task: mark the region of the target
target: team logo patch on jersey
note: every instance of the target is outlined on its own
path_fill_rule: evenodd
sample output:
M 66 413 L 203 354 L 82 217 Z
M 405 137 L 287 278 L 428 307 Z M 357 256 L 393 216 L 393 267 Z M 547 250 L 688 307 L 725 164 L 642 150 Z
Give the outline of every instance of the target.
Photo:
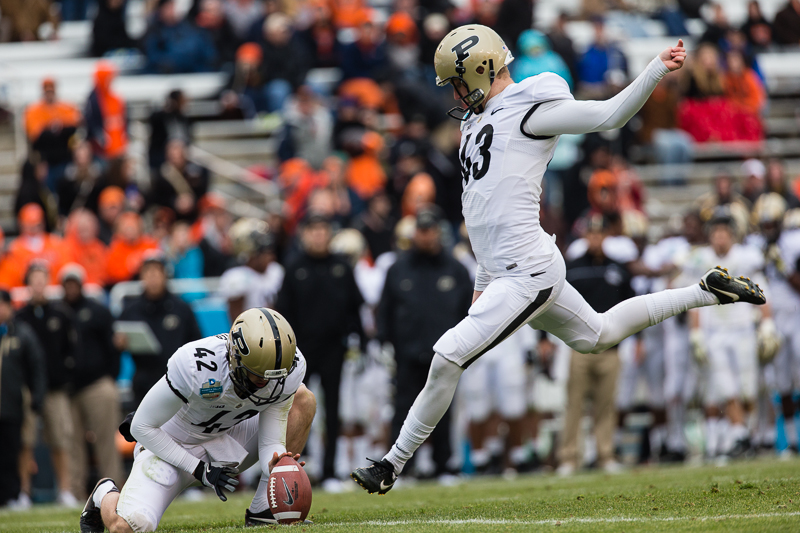
M 222 385 L 216 379 L 210 378 L 200 387 L 200 396 L 205 399 L 214 399 L 220 396 L 223 390 Z

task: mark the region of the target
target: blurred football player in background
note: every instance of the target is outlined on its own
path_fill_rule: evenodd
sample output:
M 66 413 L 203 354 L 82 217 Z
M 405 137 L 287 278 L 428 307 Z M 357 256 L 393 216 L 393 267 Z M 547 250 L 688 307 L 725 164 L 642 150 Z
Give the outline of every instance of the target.
M 229 234 L 234 255 L 241 264 L 225 271 L 220 279 L 220 291 L 227 300 L 229 317 L 234 318 L 247 309 L 254 307 L 274 307 L 278 291 L 283 283 L 284 269 L 275 259 L 275 238 L 266 222 L 253 218 L 242 218 L 231 226 Z
M 696 359 L 703 368 L 703 378 L 706 384 L 704 403 L 707 418 L 706 431 L 706 455 L 711 459 L 718 456 L 740 457 L 749 452 L 751 447 L 751 429 L 748 418 L 753 409 L 758 390 L 759 366 L 757 350 L 759 336 L 775 336 L 775 325 L 771 318 L 769 305 L 762 305 L 757 311 L 755 307 L 711 307 L 690 311 L 691 349 Z M 763 278 L 762 272 L 764 264 L 763 256 L 757 248 L 738 242 L 737 225 L 729 209 L 721 206 L 707 224 L 709 245 L 693 249 L 684 266 L 683 275 L 690 280 L 699 273 L 718 264 L 725 264 L 749 277 Z
M 763 251 L 765 259 L 765 273 L 770 289 L 770 305 L 777 328 L 782 338 L 781 346 L 774 360 L 774 387 L 780 395 L 785 437 L 788 447 L 778 451 L 790 454 L 792 449 L 797 449 L 798 439 L 798 429 L 795 424 L 796 407 L 793 392 L 800 389 L 800 316 L 800 218 L 800 210 L 796 209 L 787 212 L 785 199 L 777 193 L 766 193 L 757 199 L 753 212 L 753 221 L 760 231 L 760 242 L 755 242 Z

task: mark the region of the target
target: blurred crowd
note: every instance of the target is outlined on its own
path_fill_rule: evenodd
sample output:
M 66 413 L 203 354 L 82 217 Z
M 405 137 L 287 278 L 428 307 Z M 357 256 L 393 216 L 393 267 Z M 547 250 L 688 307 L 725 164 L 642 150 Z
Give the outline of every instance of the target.
M 0 348 L 3 354 L 0 418 L 2 457 L 20 476 L 0 491 L 0 504 L 29 507 L 39 428 L 48 446 L 60 504 L 75 505 L 100 476 L 122 481 L 127 448 L 117 442 L 117 425 L 163 373 L 167 359 L 183 342 L 227 330 L 226 320 L 253 306 L 274 307 L 291 322 L 308 363 L 308 380 L 322 407 L 309 447 L 309 473 L 328 490 L 342 490 L 341 480 L 369 454 L 382 455 L 424 383 L 435 339 L 465 316 L 471 300 L 476 264 L 462 220 L 458 127 L 445 121 L 451 90 L 434 87 L 431 60 L 437 42 L 454 27 L 475 21 L 495 28 L 517 56 L 510 69 L 516 80 L 548 71 L 562 75 L 580 98 L 607 98 L 622 89 L 633 76 L 619 42 L 606 29 L 611 18 L 634 31 L 643 18 L 658 18 L 673 35 L 686 35 L 685 20 L 700 16 L 690 1 L 650 14 L 585 0 L 581 18 L 592 23 L 593 40 L 580 54 L 564 29 L 571 19 L 563 14 L 546 33 L 533 29 L 533 3 L 527 0 L 477 1 L 455 6 L 447 1 L 397 0 L 388 12 L 359 1 L 202 0 L 191 3 L 163 0 L 148 2 L 148 30 L 139 41 L 129 37 L 125 28 L 126 0 L 99 0 L 94 21 L 92 55 L 103 56 L 134 50 L 144 55 L 148 74 L 226 71 L 230 80 L 218 96 L 220 119 L 280 118 L 276 162 L 250 168 L 280 191 L 263 218 L 235 218 L 226 199 L 213 191 L 212 172 L 189 156 L 195 130 L 185 94 L 176 90 L 148 118 L 147 158 L 132 156 L 126 103 L 114 89 L 115 64 L 100 60 L 86 102 L 63 102 L 55 79 L 42 80 L 42 99 L 26 108 L 22 121 L 29 146 L 15 203 L 16 236 L 3 241 L 0 275 Z M 628 414 L 640 410 L 650 414 L 637 461 L 682 460 L 696 451 L 714 460 L 751 455 L 760 447 L 797 450 L 795 391 L 800 387 L 800 343 L 787 337 L 800 309 L 797 237 L 800 182 L 779 158 L 745 160 L 737 173 L 720 172 L 689 212 L 675 215 L 661 236 L 649 231 L 645 188 L 630 161 L 635 155 L 664 165 L 661 180 L 679 186 L 690 178 L 685 167 L 697 142 L 762 139 L 768 99 L 755 53 L 800 43 L 800 1 L 792 0 L 771 23 L 751 1 L 745 26 L 731 27 L 720 4 L 708 8 L 711 16 L 686 68 L 665 77 L 634 122 L 609 135 L 564 136 L 546 174 L 541 221 L 566 254 L 569 279 L 599 312 L 630 295 L 696 282 L 697 271 L 730 259 L 748 274 L 785 282 L 789 297 L 768 314 L 739 317 L 734 338 L 724 317 L 705 314 L 679 318 L 619 346 L 618 357 L 573 355 L 558 340 L 526 328 L 484 356 L 465 373 L 458 402 L 411 468 L 418 476 L 446 478 L 456 472 L 525 472 L 547 466 L 568 474 L 590 462 L 614 472 L 623 453 Z M 4 40 L 32 40 L 45 17 L 58 18 L 54 3 L 0 0 Z M 114 326 L 115 320 L 148 323 L 157 348 L 136 345 Z M 707 420 L 700 449 L 685 433 L 687 407 L 701 406 Z M 110 289 L 128 280 L 141 282 L 114 317 L 108 309 Z M 588 396 L 592 396 L 595 436 L 584 446 L 579 426 Z M 63 21 L 86 18 L 87 1 L 60 1 Z M 343 78 L 332 88 L 308 72 L 337 68 Z M 219 282 L 177 291 L 168 281 L 209 279 Z M 207 320 L 210 300 L 223 301 L 223 323 Z M 708 343 L 719 336 L 740 339 L 728 352 Z M 120 395 L 118 376 L 130 382 Z

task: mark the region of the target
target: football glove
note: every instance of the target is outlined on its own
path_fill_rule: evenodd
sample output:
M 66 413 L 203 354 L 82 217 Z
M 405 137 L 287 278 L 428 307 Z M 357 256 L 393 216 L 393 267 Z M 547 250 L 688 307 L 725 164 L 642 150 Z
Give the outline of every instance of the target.
M 705 366 L 708 362 L 708 354 L 705 342 L 705 338 L 703 332 L 698 327 L 690 332 L 690 341 L 691 351 L 693 358 L 698 365 L 699 366 Z
M 758 359 L 761 364 L 765 365 L 772 361 L 781 347 L 781 337 L 772 318 L 763 318 L 760 323 L 757 332 Z
M 230 492 L 234 491 L 239 482 L 234 476 L 238 474 L 238 463 L 234 462 L 218 462 L 206 463 L 201 460 L 193 473 L 194 477 L 204 485 L 213 489 L 221 501 L 228 501 L 222 489 L 228 490 Z

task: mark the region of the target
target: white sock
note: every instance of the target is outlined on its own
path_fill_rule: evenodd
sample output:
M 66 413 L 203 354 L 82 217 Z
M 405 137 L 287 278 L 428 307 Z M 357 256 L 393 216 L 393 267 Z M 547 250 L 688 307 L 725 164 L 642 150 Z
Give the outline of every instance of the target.
M 353 452 L 351 462 L 352 460 L 350 471 L 360 466 L 363 461 L 369 456 L 373 456 L 370 451 L 371 445 L 371 440 L 369 436 L 365 435 L 361 435 L 353 438 L 352 441 Z
M 474 449 L 470 451 L 470 461 L 474 467 L 479 468 L 487 465 L 490 459 L 490 454 L 488 450 L 484 448 L 479 449 Z
M 593 353 L 600 353 L 617 344 L 626 338 L 650 326 L 654 325 L 688 310 L 688 309 L 719 304 L 717 298 L 712 294 L 703 290 L 698 283 L 689 287 L 677 289 L 670 289 L 650 294 L 642 295 L 623 301 L 602 314 L 603 322 L 600 337 Z
M 352 459 L 351 454 L 351 448 L 352 438 L 340 435 L 337 440 L 337 444 L 336 455 L 334 463 L 334 469 L 337 477 L 344 477 L 348 472 L 352 471 L 351 466 Z
M 101 508 L 101 504 L 103 499 L 110 491 L 115 490 L 118 492 L 118 489 L 115 484 L 112 480 L 108 480 L 100 485 L 94 492 L 93 497 L 93 502 L 97 508 Z
M 384 458 L 394 466 L 396 475 L 401 472 L 406 462 L 411 458 L 413 454 L 427 439 L 435 428 L 421 423 L 414 415 L 414 410 L 412 406 L 404 422 L 397 440 L 388 453 Z
M 502 455 L 504 448 L 504 442 L 500 437 L 495 435 L 496 436 L 487 437 L 485 441 L 485 445 L 491 455 L 493 456 Z
M 650 449 L 650 453 L 652 457 L 658 457 L 661 451 L 662 446 L 665 440 L 665 428 L 663 425 L 659 425 L 652 428 L 649 433 Z
M 685 409 L 683 404 L 670 402 L 667 406 L 667 433 L 666 442 L 668 450 L 676 452 L 684 451 L 686 447 L 685 443 L 684 428 L 684 417 Z
M 433 359 L 426 384 L 416 399 L 403 424 L 398 439 L 384 458 L 395 467 L 395 473 L 399 474 L 418 447 L 426 440 L 451 404 L 456 387 L 464 369 L 436 354 Z
M 515 446 L 510 450 L 509 455 L 510 462 L 514 465 L 519 465 L 524 463 L 528 458 L 528 452 L 525 446 Z
M 269 506 L 268 495 L 268 476 L 261 475 L 257 489 L 249 508 L 251 512 L 257 514 L 267 510 Z
M 718 426 L 720 421 L 717 417 L 709 417 L 706 421 L 706 454 L 710 457 L 715 457 L 719 450 Z
M 718 300 L 712 293 L 703 290 L 698 283 L 688 287 L 677 289 L 670 289 L 642 296 L 647 300 L 648 313 L 650 317 L 650 325 L 656 324 L 670 317 L 675 316 L 692 308 L 701 307 L 720 304 Z

